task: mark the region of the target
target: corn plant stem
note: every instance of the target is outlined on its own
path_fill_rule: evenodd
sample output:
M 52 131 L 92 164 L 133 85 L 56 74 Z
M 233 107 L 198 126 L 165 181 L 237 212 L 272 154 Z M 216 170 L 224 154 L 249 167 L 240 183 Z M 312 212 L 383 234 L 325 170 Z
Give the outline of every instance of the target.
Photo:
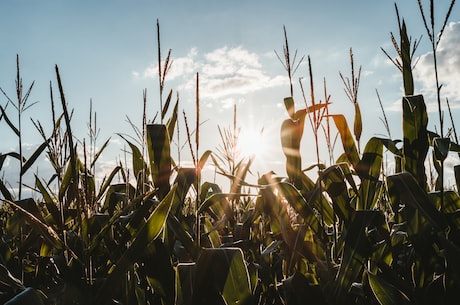
M 22 138 L 22 98 L 22 81 L 20 75 L 19 57 L 17 54 L 16 59 L 17 67 L 16 88 L 18 108 L 17 107 L 18 113 L 18 136 L 19 156 L 20 158 L 19 161 L 20 166 L 18 197 L 20 201 L 22 198 L 22 171 L 24 162 L 23 161 Z
M 195 136 L 196 154 L 196 158 L 195 167 L 197 172 L 196 175 L 197 179 L 196 184 L 197 184 L 196 209 L 196 232 L 197 248 L 199 249 L 201 245 L 200 226 L 201 225 L 200 220 L 199 208 L 201 203 L 200 201 L 201 191 L 201 171 L 199 159 L 199 129 L 200 121 L 199 92 L 199 73 L 196 73 L 196 123 Z

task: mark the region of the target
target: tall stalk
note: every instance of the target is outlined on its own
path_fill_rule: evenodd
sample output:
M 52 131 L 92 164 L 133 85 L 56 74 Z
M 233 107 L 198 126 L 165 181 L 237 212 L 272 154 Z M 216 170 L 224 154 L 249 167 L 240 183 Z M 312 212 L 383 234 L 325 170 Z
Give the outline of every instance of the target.
M 438 47 L 449 18 L 452 12 L 456 0 L 451 1 L 448 11 L 445 16 L 441 29 L 436 35 L 435 31 L 434 4 L 434 0 L 430 0 L 430 22 L 429 26 L 421 1 L 422 0 L 418 0 L 418 4 L 420 13 L 424 23 L 424 25 L 431 43 L 431 47 L 433 55 L 434 72 L 435 76 L 437 101 L 439 121 L 440 125 L 440 136 L 443 137 L 444 136 L 443 129 L 443 115 L 441 103 L 441 94 L 440 94 L 442 86 L 439 82 L 439 78 L 437 56 L 437 47 Z
M 27 103 L 30 94 L 34 84 L 34 80 L 31 84 L 28 89 L 24 94 L 23 88 L 23 84 L 22 79 L 20 75 L 20 70 L 19 55 L 16 55 L 16 102 L 13 102 L 1 87 L 0 90 L 4 95 L 7 99 L 10 104 L 16 109 L 17 113 L 17 128 L 8 120 L 7 122 L 14 131 L 18 138 L 19 160 L 19 166 L 18 199 L 21 200 L 22 198 L 22 190 L 23 182 L 24 166 L 26 161 L 23 154 L 22 122 L 22 116 L 25 111 L 30 107 L 37 103 L 35 102 L 29 105 Z M 7 119 L 6 115 L 2 107 L 2 114 Z

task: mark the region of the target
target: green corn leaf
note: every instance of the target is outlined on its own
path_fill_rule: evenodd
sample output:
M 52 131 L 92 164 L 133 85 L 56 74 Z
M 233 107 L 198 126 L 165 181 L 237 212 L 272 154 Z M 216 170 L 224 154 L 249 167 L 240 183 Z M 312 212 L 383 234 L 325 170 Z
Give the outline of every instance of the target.
M 202 155 L 199 160 L 198 165 L 200 169 L 203 169 L 208 159 L 212 154 L 212 151 L 210 150 L 206 150 Z
M 450 150 L 451 143 L 450 138 L 436 138 L 433 140 L 434 156 L 435 160 L 441 162 L 443 162 L 447 157 Z
M 93 160 L 92 161 L 90 165 L 90 167 L 93 167 L 96 163 L 96 162 L 99 158 L 108 145 L 111 139 L 112 138 L 108 138 L 101 147 L 96 153 Z
M 108 189 L 111 185 L 114 178 L 119 171 L 123 171 L 123 168 L 120 166 L 115 166 L 117 167 L 113 168 L 109 175 L 104 179 L 103 183 L 100 188 L 96 198 L 96 202 L 99 202 L 102 198 Z
M 158 188 L 158 195 L 160 200 L 166 196 L 170 189 L 170 181 L 172 161 L 170 153 L 170 138 L 166 126 L 162 124 L 147 124 L 147 146 L 150 163 L 150 168 L 153 182 L 156 188 Z
M 0 105 L 1 116 L 0 118 L 4 118 L 7 124 L 19 138 L 20 135 L 20 132 L 14 125 L 8 117 L 3 107 L 1 106 Z
M 338 217 L 346 223 L 350 221 L 354 211 L 353 207 L 351 205 L 351 198 L 348 192 L 347 186 L 346 182 L 347 180 L 340 166 L 335 165 L 328 168 L 322 172 L 318 180 L 316 187 L 319 195 L 323 191 L 327 192 L 331 199 L 333 204 L 333 208 Z
M 78 185 L 79 179 L 79 174 L 84 166 L 79 158 L 76 158 L 74 166 L 71 164 L 73 160 L 69 160 L 69 163 L 65 171 L 59 190 L 59 199 L 61 202 L 66 194 L 69 201 L 74 199 L 77 194 L 73 192 L 75 192 Z
M 359 161 L 359 154 L 352 136 L 345 118 L 343 115 L 331 115 L 333 119 L 341 137 L 343 147 L 346 155 L 350 164 L 356 169 Z
M 404 143 L 403 147 L 404 159 L 404 170 L 410 173 L 415 177 L 419 184 L 423 189 L 427 189 L 427 179 L 425 171 L 425 161 L 429 147 L 427 127 L 428 119 L 425 102 L 422 95 L 404 97 L 402 101 L 403 107 L 403 129 Z
M 281 192 L 291 206 L 301 215 L 306 225 L 310 226 L 317 236 L 323 239 L 326 238 L 324 234 L 324 229 L 320 221 L 313 210 L 309 205 L 305 199 L 295 187 L 291 184 L 284 182 L 282 182 L 277 185 L 277 187 Z M 332 209 L 329 205 L 329 210 L 327 210 L 331 215 L 328 217 L 332 218 Z M 322 211 L 325 212 L 326 208 Z
M 411 60 L 412 62 L 411 53 L 411 43 L 407 33 L 406 25 L 403 19 L 401 30 L 400 28 L 401 48 L 401 54 L 400 54 L 402 62 L 402 73 L 404 86 L 405 96 L 410 96 L 414 94 L 414 84 L 412 72 L 412 65 Z
M 167 110 L 168 112 L 169 107 L 172 97 L 172 89 L 171 89 L 166 100 L 162 110 L 161 116 L 161 120 L 163 121 L 166 115 Z
M 367 233 L 368 229 L 385 221 L 382 214 L 378 211 L 368 211 L 357 211 L 353 213 L 351 221 L 346 227 L 346 233 L 343 252 L 339 269 L 334 284 L 333 296 L 337 301 L 345 297 L 352 284 L 360 275 L 366 263 L 371 256 L 372 252 L 372 245 L 368 238 Z
M 0 153 L 0 169 L 2 169 L 4 162 L 8 156 L 11 157 L 16 158 L 14 159 L 20 160 L 20 155 L 18 153 L 14 152 L 4 154 Z
M 54 196 L 51 195 L 48 188 L 44 185 L 43 184 L 39 178 L 35 175 L 35 184 L 39 191 L 45 203 L 46 207 L 51 215 L 53 219 L 55 224 L 62 225 L 61 214 L 54 200 L 53 199 Z
M 162 304 L 167 305 L 174 305 L 175 297 L 175 272 L 173 267 L 169 250 L 166 247 L 160 239 L 157 239 L 148 245 L 139 259 L 142 263 L 139 268 L 138 272 L 146 276 L 147 280 L 154 291 L 160 295 L 162 300 Z
M 32 166 L 43 151 L 48 147 L 48 141 L 49 143 L 50 139 L 48 139 L 39 146 L 30 157 L 23 165 L 21 169 L 20 175 L 24 175 L 28 169 Z
M 365 147 L 362 157 L 358 164 L 356 170 L 361 178 L 361 184 L 359 190 L 359 196 L 357 206 L 357 210 L 367 210 L 373 208 L 378 197 L 379 189 L 381 185 L 379 179 L 381 172 L 383 149 L 383 143 L 377 138 L 373 137 L 368 142 Z
M 127 269 L 134 265 L 134 264 L 144 252 L 147 247 L 159 237 L 164 227 L 172 205 L 177 185 L 174 185 L 166 196 L 152 212 L 145 223 L 137 231 L 133 237 L 131 244 L 109 271 L 109 275 L 104 283 L 97 293 L 96 300 L 96 304 L 104 303 L 104 300 L 110 300 L 113 291 L 113 287 L 119 287 L 124 278 Z
M 407 296 L 401 291 L 394 286 L 389 283 L 379 276 L 372 273 L 366 271 L 368 280 L 373 293 L 380 305 L 406 304 L 412 304 Z
M 354 125 L 354 133 L 356 141 L 359 142 L 361 137 L 362 131 L 362 118 L 359 104 L 358 103 L 354 103 L 355 110 Z
M 192 300 L 192 304 L 218 304 L 247 305 L 253 303 L 249 274 L 241 249 L 237 248 L 225 248 L 221 249 L 203 249 L 201 254 L 196 264 L 196 270 L 195 281 Z
M 187 259 L 190 255 L 195 261 L 197 258 L 199 253 L 195 243 L 191 235 L 185 226 L 185 225 L 181 224 L 178 219 L 174 215 L 170 214 L 167 220 L 167 227 L 173 231 L 175 238 L 177 238 L 187 253 L 187 255 L 184 255 Z M 176 254 L 180 261 L 181 255 L 175 249 Z
M 3 196 L 5 199 L 6 200 L 12 201 L 14 200 L 12 195 L 4 183 L 2 179 L 0 179 L 0 191 Z
M 190 263 L 179 263 L 176 268 L 176 304 L 184 304 L 192 299 L 193 291 L 193 287 L 195 282 L 196 266 L 196 262 Z
M 439 231 L 443 231 L 447 226 L 446 220 L 442 214 L 438 211 L 430 200 L 427 194 L 418 184 L 414 177 L 409 173 L 405 172 L 398 174 L 392 175 L 387 178 L 390 196 L 399 198 L 406 206 L 410 206 L 421 214 L 430 224 L 434 228 Z M 414 230 L 414 234 L 420 233 L 419 230 Z M 410 219 L 406 220 L 410 222 Z
M 140 177 L 140 174 L 146 170 L 148 168 L 145 162 L 142 154 L 139 148 L 131 142 L 126 139 L 123 135 L 119 134 L 119 136 L 125 140 L 130 147 L 131 148 L 132 156 L 132 163 L 134 174 L 136 178 Z
M 168 120 L 166 125 L 167 125 L 168 132 L 170 139 L 173 139 L 174 131 L 177 123 L 178 113 L 179 98 L 177 98 L 173 111 L 170 118 Z

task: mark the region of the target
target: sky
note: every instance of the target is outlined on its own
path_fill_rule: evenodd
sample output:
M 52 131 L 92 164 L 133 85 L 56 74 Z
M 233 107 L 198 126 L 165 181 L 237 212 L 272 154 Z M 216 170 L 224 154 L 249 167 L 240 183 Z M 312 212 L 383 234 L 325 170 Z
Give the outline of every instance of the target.
M 162 59 L 171 48 L 172 66 L 166 78 L 164 97 L 172 88 L 174 98 L 179 95 L 180 128 L 181 138 L 173 144 L 173 152 L 182 147 L 179 163 L 183 166 L 190 165 L 190 157 L 184 144 L 183 112 L 194 127 L 196 74 L 199 73 L 200 116 L 200 151 L 216 150 L 221 144 L 218 128 L 230 128 L 233 121 L 233 106 L 237 108 L 237 125 L 243 130 L 264 130 L 263 135 L 268 144 L 264 154 L 256 156 L 254 176 L 273 170 L 285 177 L 284 161 L 279 138 L 281 122 L 288 117 L 282 100 L 290 94 L 287 75 L 275 52 L 282 56 L 284 41 L 283 25 L 286 29 L 291 54 L 297 53 L 297 61 L 305 55 L 294 76 L 294 99 L 298 110 L 305 106 L 298 79 L 302 79 L 305 91 L 309 92 L 307 56 L 311 59 L 316 99 L 324 101 L 324 80 L 332 103 L 330 112 L 344 115 L 352 126 L 354 107 L 346 97 L 339 73 L 350 77 L 350 47 L 354 55 L 355 69 L 362 68 L 358 98 L 363 116 L 362 147 L 371 136 L 388 136 L 382 121 L 383 116 L 377 96 L 377 90 L 389 122 L 392 139 L 401 139 L 401 98 L 403 93 L 400 73 L 382 52 L 381 47 L 396 57 L 390 38 L 390 31 L 398 37 L 398 25 L 393 1 L 368 0 L 286 1 L 265 0 L 241 1 L 192 1 L 178 0 L 166 1 L 128 0 L 94 1 L 59 1 L 5 0 L 0 3 L 0 88 L 15 100 L 16 55 L 19 55 L 23 85 L 26 89 L 35 81 L 29 99 L 30 108 L 23 114 L 23 146 L 26 157 L 42 142 L 30 119 L 40 122 L 51 133 L 50 81 L 59 107 L 55 65 L 59 66 L 68 108 L 74 110 L 72 125 L 75 136 L 81 141 L 88 138 L 90 100 L 97 119 L 98 136 L 96 146 L 110 138 L 110 143 L 100 160 L 101 174 L 112 168 L 117 161 L 125 157 L 126 142 L 117 134 L 136 135 L 129 121 L 138 127 L 142 125 L 143 91 L 147 92 L 147 118 L 151 123 L 160 109 L 159 98 L 156 21 L 160 23 Z M 422 22 L 416 1 L 396 1 L 400 15 L 406 21 L 409 33 L 415 39 L 423 37 L 415 55 L 418 61 L 415 71 L 415 93 L 424 95 L 429 111 L 429 129 L 439 128 L 435 102 L 430 43 Z M 448 97 L 455 121 L 460 115 L 460 53 L 456 52 L 460 46 L 460 8 L 456 5 L 438 48 L 438 59 L 443 101 Z M 0 123 L 0 153 L 18 151 L 18 139 L 2 119 Z M 308 122 L 302 144 L 303 168 L 316 162 L 313 139 Z M 435 1 L 435 21 L 439 30 L 450 1 Z M 2 177 L 14 177 L 18 164 L 13 160 L 7 160 L 2 170 Z M 11 120 L 17 123 L 17 114 L 11 104 L 5 109 Z M 40 176 L 48 176 L 47 167 L 33 169 Z M 334 157 L 341 155 L 340 140 L 335 146 Z M 322 153 L 320 161 L 327 164 L 329 160 L 327 153 Z M 448 162 L 459 164 L 457 156 L 450 156 Z M 1 94 L 0 105 L 6 106 L 7 98 Z M 428 1 L 421 1 L 428 10 Z M 47 163 L 43 153 L 42 162 Z

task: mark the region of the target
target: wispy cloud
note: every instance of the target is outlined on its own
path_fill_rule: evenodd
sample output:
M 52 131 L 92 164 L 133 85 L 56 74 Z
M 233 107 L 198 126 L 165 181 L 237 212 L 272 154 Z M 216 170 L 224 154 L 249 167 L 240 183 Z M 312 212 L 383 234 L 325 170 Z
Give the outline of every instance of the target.
M 452 22 L 447 25 L 437 50 L 437 58 L 439 78 L 442 85 L 441 93 L 443 97 L 447 97 L 451 103 L 451 107 L 460 107 L 460 54 L 458 51 L 460 48 L 460 21 L 458 22 Z M 420 92 L 426 96 L 425 100 L 428 104 L 428 109 L 435 110 L 434 104 L 436 89 L 433 61 L 433 52 L 427 52 L 421 56 L 414 72 L 415 79 L 421 86 Z
M 196 48 L 192 48 L 185 57 L 173 58 L 173 63 L 167 77 L 169 81 L 173 80 L 178 82 L 177 87 L 178 91 L 193 91 L 195 88 L 195 73 L 200 73 L 200 97 L 215 100 L 221 100 L 223 104 L 227 105 L 229 98 L 239 99 L 244 95 L 268 88 L 279 86 L 286 83 L 286 77 L 279 75 L 270 75 L 264 68 L 260 56 L 240 46 L 232 48 L 226 46 L 201 55 Z M 143 73 L 133 72 L 133 76 L 156 77 L 158 69 L 158 65 L 150 65 Z

